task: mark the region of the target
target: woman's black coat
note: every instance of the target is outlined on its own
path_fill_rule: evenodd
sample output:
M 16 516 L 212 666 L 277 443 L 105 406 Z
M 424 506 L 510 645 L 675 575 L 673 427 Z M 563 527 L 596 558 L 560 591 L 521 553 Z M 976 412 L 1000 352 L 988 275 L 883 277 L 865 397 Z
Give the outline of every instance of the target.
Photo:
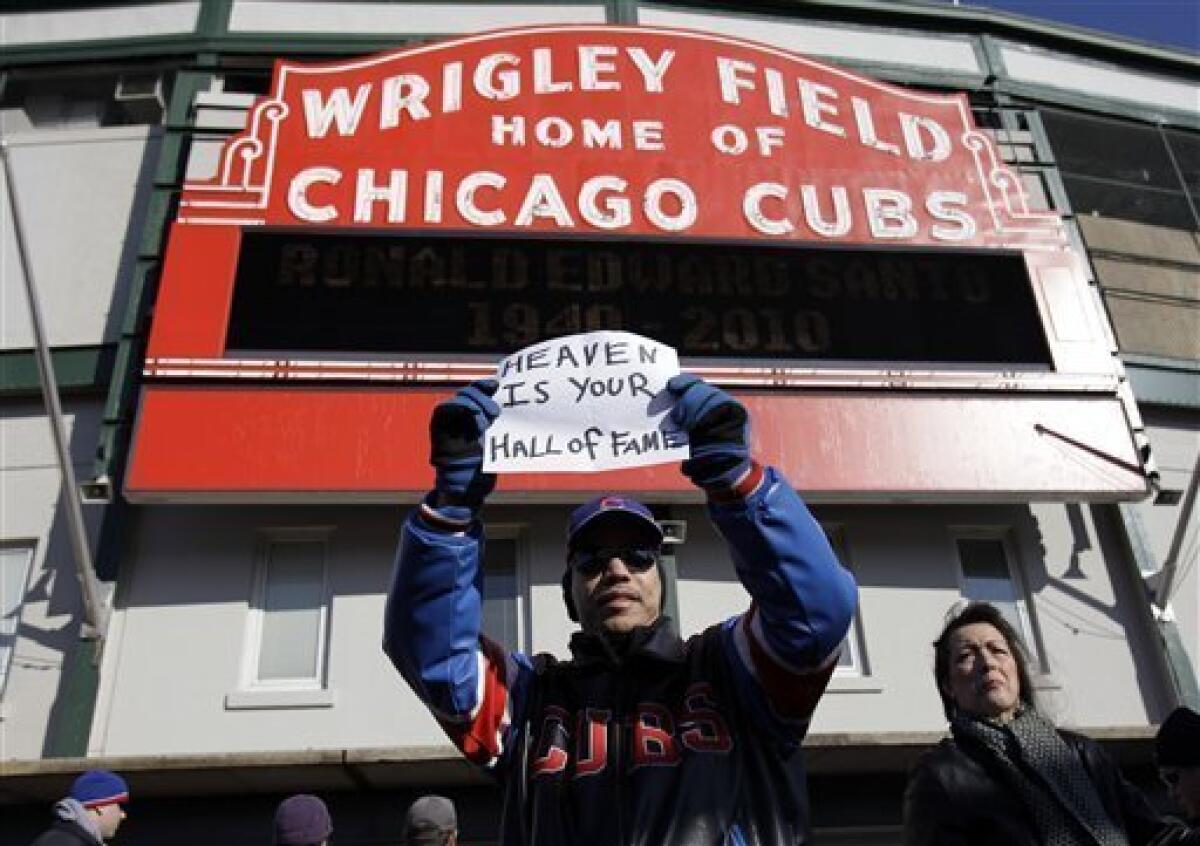
M 907 786 L 904 811 L 904 846 L 1041 846 L 1032 817 L 1014 790 L 1009 787 L 991 760 L 988 752 L 968 738 L 945 740 L 918 761 Z M 1180 846 L 1193 842 L 1185 838 L 1187 830 L 1166 820 L 1156 813 L 1137 789 L 1124 779 L 1116 765 L 1095 742 L 1070 732 L 1059 731 L 1069 746 L 1079 755 L 1113 821 L 1123 827 L 1131 846 Z

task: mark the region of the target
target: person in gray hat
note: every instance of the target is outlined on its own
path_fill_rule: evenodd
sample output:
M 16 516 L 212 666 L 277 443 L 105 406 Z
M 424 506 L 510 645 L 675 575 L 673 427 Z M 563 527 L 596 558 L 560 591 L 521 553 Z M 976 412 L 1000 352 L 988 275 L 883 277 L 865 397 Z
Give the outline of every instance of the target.
M 664 398 L 672 403 L 671 419 L 689 437 L 690 455 L 680 468 L 707 498 L 709 516 L 727 544 L 733 571 L 752 599 L 746 611 L 683 640 L 663 612 L 666 588 L 661 565 L 662 529 L 648 506 L 621 494 L 600 495 L 575 509 L 568 519 L 562 590 L 568 616 L 581 627 L 570 639 L 571 660 L 507 651 L 481 634 L 484 527 L 477 515 L 497 479 L 482 471 L 484 432 L 500 412 L 494 380 L 476 382 L 436 408 L 429 427 L 436 488 L 405 522 L 386 611 L 384 648 L 398 670 L 467 758 L 497 777 L 503 793 L 501 844 L 527 846 L 800 846 L 810 841 L 804 766 L 799 746 L 834 668 L 855 608 L 856 583 L 838 561 L 818 523 L 780 472 L 751 458 L 747 409 L 735 397 L 689 373 L 670 379 Z
M 451 800 L 439 795 L 425 795 L 413 802 L 405 816 L 402 832 L 402 846 L 456 846 L 458 833 L 455 807 Z
M 330 815 L 325 804 L 319 797 L 308 794 L 297 794 L 284 799 L 277 808 L 274 820 L 273 846 L 326 846 L 333 829 Z

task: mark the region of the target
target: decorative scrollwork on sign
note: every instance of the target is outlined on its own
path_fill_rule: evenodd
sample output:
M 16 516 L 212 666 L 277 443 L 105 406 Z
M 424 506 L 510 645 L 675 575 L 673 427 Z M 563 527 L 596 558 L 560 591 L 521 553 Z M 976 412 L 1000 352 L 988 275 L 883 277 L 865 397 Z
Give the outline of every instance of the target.
M 259 225 L 266 221 L 258 211 L 267 208 L 280 124 L 289 114 L 289 106 L 278 98 L 258 102 L 251 113 L 248 130 L 225 144 L 215 181 L 186 183 L 181 206 L 188 210 L 178 220 L 183 224 L 242 225 Z
M 994 143 L 984 132 L 968 131 L 962 135 L 962 143 L 973 154 L 981 179 L 980 184 L 987 198 L 996 232 L 1003 234 L 1019 234 L 1027 237 L 1044 238 L 1056 245 L 1065 245 L 1065 236 L 1059 216 L 1052 212 L 1036 212 L 1029 209 L 1028 198 L 1019 176 L 998 159 Z

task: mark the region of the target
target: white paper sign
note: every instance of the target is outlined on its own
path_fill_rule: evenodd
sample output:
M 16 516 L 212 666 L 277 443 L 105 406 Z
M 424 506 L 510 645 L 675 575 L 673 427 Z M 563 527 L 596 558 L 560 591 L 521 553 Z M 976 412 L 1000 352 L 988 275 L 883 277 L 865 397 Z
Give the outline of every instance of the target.
M 484 469 L 491 472 L 541 472 L 596 471 L 680 461 L 689 457 L 687 436 L 665 418 L 673 402 L 665 387 L 668 380 L 680 372 L 675 349 L 629 332 L 599 331 L 559 338 L 532 345 L 500 361 L 496 374 L 500 384 L 494 398 L 502 409 L 499 417 L 487 431 L 484 444 Z

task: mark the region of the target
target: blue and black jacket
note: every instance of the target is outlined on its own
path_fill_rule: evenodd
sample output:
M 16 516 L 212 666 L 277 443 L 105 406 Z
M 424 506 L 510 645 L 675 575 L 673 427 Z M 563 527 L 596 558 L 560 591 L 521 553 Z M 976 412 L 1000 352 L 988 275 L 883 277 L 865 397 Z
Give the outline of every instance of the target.
M 413 511 L 405 523 L 386 612 L 384 648 L 394 664 L 466 757 L 494 774 L 504 790 L 503 844 L 694 846 L 724 844 L 801 844 L 807 842 L 808 814 L 799 744 L 831 675 L 855 608 L 857 588 L 801 499 L 775 470 L 755 467 L 738 494 L 708 505 L 711 517 L 728 544 L 738 576 L 753 599 L 748 610 L 682 642 L 665 619 L 638 631 L 618 655 L 603 638 L 580 632 L 571 641 L 572 660 L 507 652 L 480 634 L 483 532 L 478 522 L 457 533 L 426 506 Z

